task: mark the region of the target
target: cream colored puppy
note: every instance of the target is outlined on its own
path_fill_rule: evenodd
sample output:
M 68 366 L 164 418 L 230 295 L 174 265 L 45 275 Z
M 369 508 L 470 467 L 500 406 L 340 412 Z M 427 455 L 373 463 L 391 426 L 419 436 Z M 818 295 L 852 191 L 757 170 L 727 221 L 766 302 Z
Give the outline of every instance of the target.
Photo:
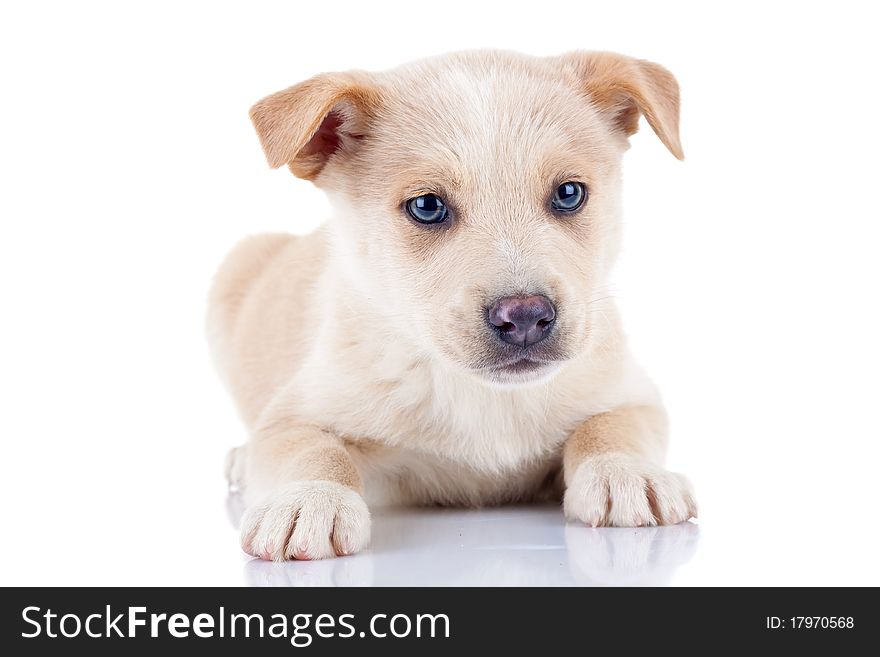
M 371 504 L 485 505 L 562 496 L 567 518 L 591 525 L 636 526 L 684 522 L 696 512 L 687 480 L 662 468 L 667 433 L 665 415 L 657 391 L 631 358 L 605 283 L 619 247 L 621 158 L 642 114 L 671 153 L 680 159 L 678 86 L 671 74 L 657 64 L 609 53 L 576 52 L 549 59 L 486 51 L 454 54 L 416 62 L 388 72 L 323 74 L 259 101 L 250 113 L 271 167 L 284 166 L 326 191 L 334 209 L 331 219 L 311 236 L 263 235 L 246 239 L 230 254 L 217 275 L 210 299 L 209 333 L 219 367 L 252 434 L 249 444 L 230 453 L 227 476 L 244 491 L 246 506 L 241 535 L 244 550 L 265 559 L 316 559 L 357 552 L 369 544 Z

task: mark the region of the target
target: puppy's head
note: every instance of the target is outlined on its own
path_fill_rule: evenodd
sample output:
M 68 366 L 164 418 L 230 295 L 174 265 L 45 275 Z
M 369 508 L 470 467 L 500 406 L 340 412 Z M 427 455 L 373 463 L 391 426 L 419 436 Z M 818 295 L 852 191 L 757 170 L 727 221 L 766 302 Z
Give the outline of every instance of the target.
M 597 323 L 605 279 L 618 250 L 620 160 L 642 114 L 672 154 L 683 157 L 678 137 L 679 91 L 673 76 L 657 64 L 608 53 L 577 52 L 554 58 L 533 58 L 507 53 L 474 51 L 417 62 L 389 72 L 323 74 L 258 102 L 250 113 L 271 166 L 287 165 L 296 176 L 312 180 L 326 191 L 337 210 L 332 224 L 337 262 L 364 301 L 432 353 L 492 383 L 513 384 L 542 380 L 588 348 Z

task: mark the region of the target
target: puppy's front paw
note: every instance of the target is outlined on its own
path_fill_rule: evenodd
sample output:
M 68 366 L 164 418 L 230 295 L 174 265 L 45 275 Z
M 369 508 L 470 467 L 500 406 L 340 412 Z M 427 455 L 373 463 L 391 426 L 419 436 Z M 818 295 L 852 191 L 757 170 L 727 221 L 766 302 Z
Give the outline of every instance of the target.
M 580 465 L 566 491 L 564 499 L 564 510 L 567 518 L 594 526 L 608 526 L 627 527 L 675 524 L 696 516 L 697 510 L 690 484 L 683 475 L 667 471 L 646 460 L 622 454 L 605 454 L 590 458 Z
M 362 497 L 351 489 L 331 481 L 306 481 L 292 483 L 276 491 L 266 503 L 249 508 L 243 518 L 241 528 L 241 547 L 248 553 L 266 560 L 284 561 L 289 559 L 308 560 L 321 559 L 352 554 L 361 550 L 368 544 L 370 532 L 370 513 Z

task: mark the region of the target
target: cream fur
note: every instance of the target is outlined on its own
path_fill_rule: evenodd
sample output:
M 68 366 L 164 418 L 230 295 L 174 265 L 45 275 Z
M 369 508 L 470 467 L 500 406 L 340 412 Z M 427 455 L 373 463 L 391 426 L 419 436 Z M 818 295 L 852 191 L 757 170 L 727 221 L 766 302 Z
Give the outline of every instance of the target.
M 357 551 L 369 542 L 369 504 L 493 504 L 560 495 L 566 482 L 565 514 L 575 521 L 626 526 L 681 522 L 696 511 L 687 481 L 661 468 L 666 438 L 665 416 L 655 388 L 630 357 L 606 283 L 619 246 L 620 161 L 641 112 L 674 155 L 679 156 L 677 84 L 669 73 L 655 64 L 604 53 L 579 53 L 541 59 L 500 52 L 473 52 L 417 62 L 386 73 L 325 74 L 259 102 L 251 114 L 271 165 L 289 164 L 293 173 L 312 180 L 328 193 L 334 212 L 325 226 L 309 236 L 269 235 L 248 238 L 231 253 L 218 273 L 211 295 L 208 328 L 216 363 L 252 433 L 250 443 L 231 454 L 226 475 L 244 490 L 248 506 L 241 539 L 247 551 L 269 559 L 318 558 Z M 559 311 L 547 366 L 535 375 L 507 374 L 491 369 L 500 352 L 485 322 L 485 305 L 496 297 L 538 290 L 553 299 Z M 439 192 L 456 211 L 450 228 L 417 226 L 400 210 L 407 197 Z M 546 211 L 547 195 L 559 181 L 578 178 L 591 190 L 588 204 L 577 217 L 556 217 Z

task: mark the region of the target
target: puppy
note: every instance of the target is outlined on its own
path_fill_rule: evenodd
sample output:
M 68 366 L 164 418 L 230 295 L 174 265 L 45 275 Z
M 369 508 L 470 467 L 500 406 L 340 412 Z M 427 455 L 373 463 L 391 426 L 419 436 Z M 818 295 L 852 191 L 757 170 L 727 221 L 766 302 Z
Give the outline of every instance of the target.
M 674 76 L 656 64 L 610 53 L 576 52 L 548 59 L 481 50 L 419 61 L 385 73 L 325 73 L 261 100 L 249 112 L 270 166 L 288 169 L 324 189 L 334 210 L 328 223 L 309 236 L 273 234 L 248 238 L 234 249 L 219 270 L 210 296 L 208 326 L 216 362 L 252 435 L 247 445 L 231 451 L 226 469 L 230 482 L 243 490 L 246 507 L 240 535 L 244 550 L 265 560 L 318 559 L 362 551 L 370 537 L 369 504 L 489 505 L 561 497 L 567 519 L 593 526 L 635 526 L 680 523 L 697 513 L 687 479 L 662 468 L 668 425 L 657 391 L 630 356 L 606 283 L 619 248 L 621 159 L 642 115 L 673 156 L 683 158 L 678 132 L 679 92 Z

